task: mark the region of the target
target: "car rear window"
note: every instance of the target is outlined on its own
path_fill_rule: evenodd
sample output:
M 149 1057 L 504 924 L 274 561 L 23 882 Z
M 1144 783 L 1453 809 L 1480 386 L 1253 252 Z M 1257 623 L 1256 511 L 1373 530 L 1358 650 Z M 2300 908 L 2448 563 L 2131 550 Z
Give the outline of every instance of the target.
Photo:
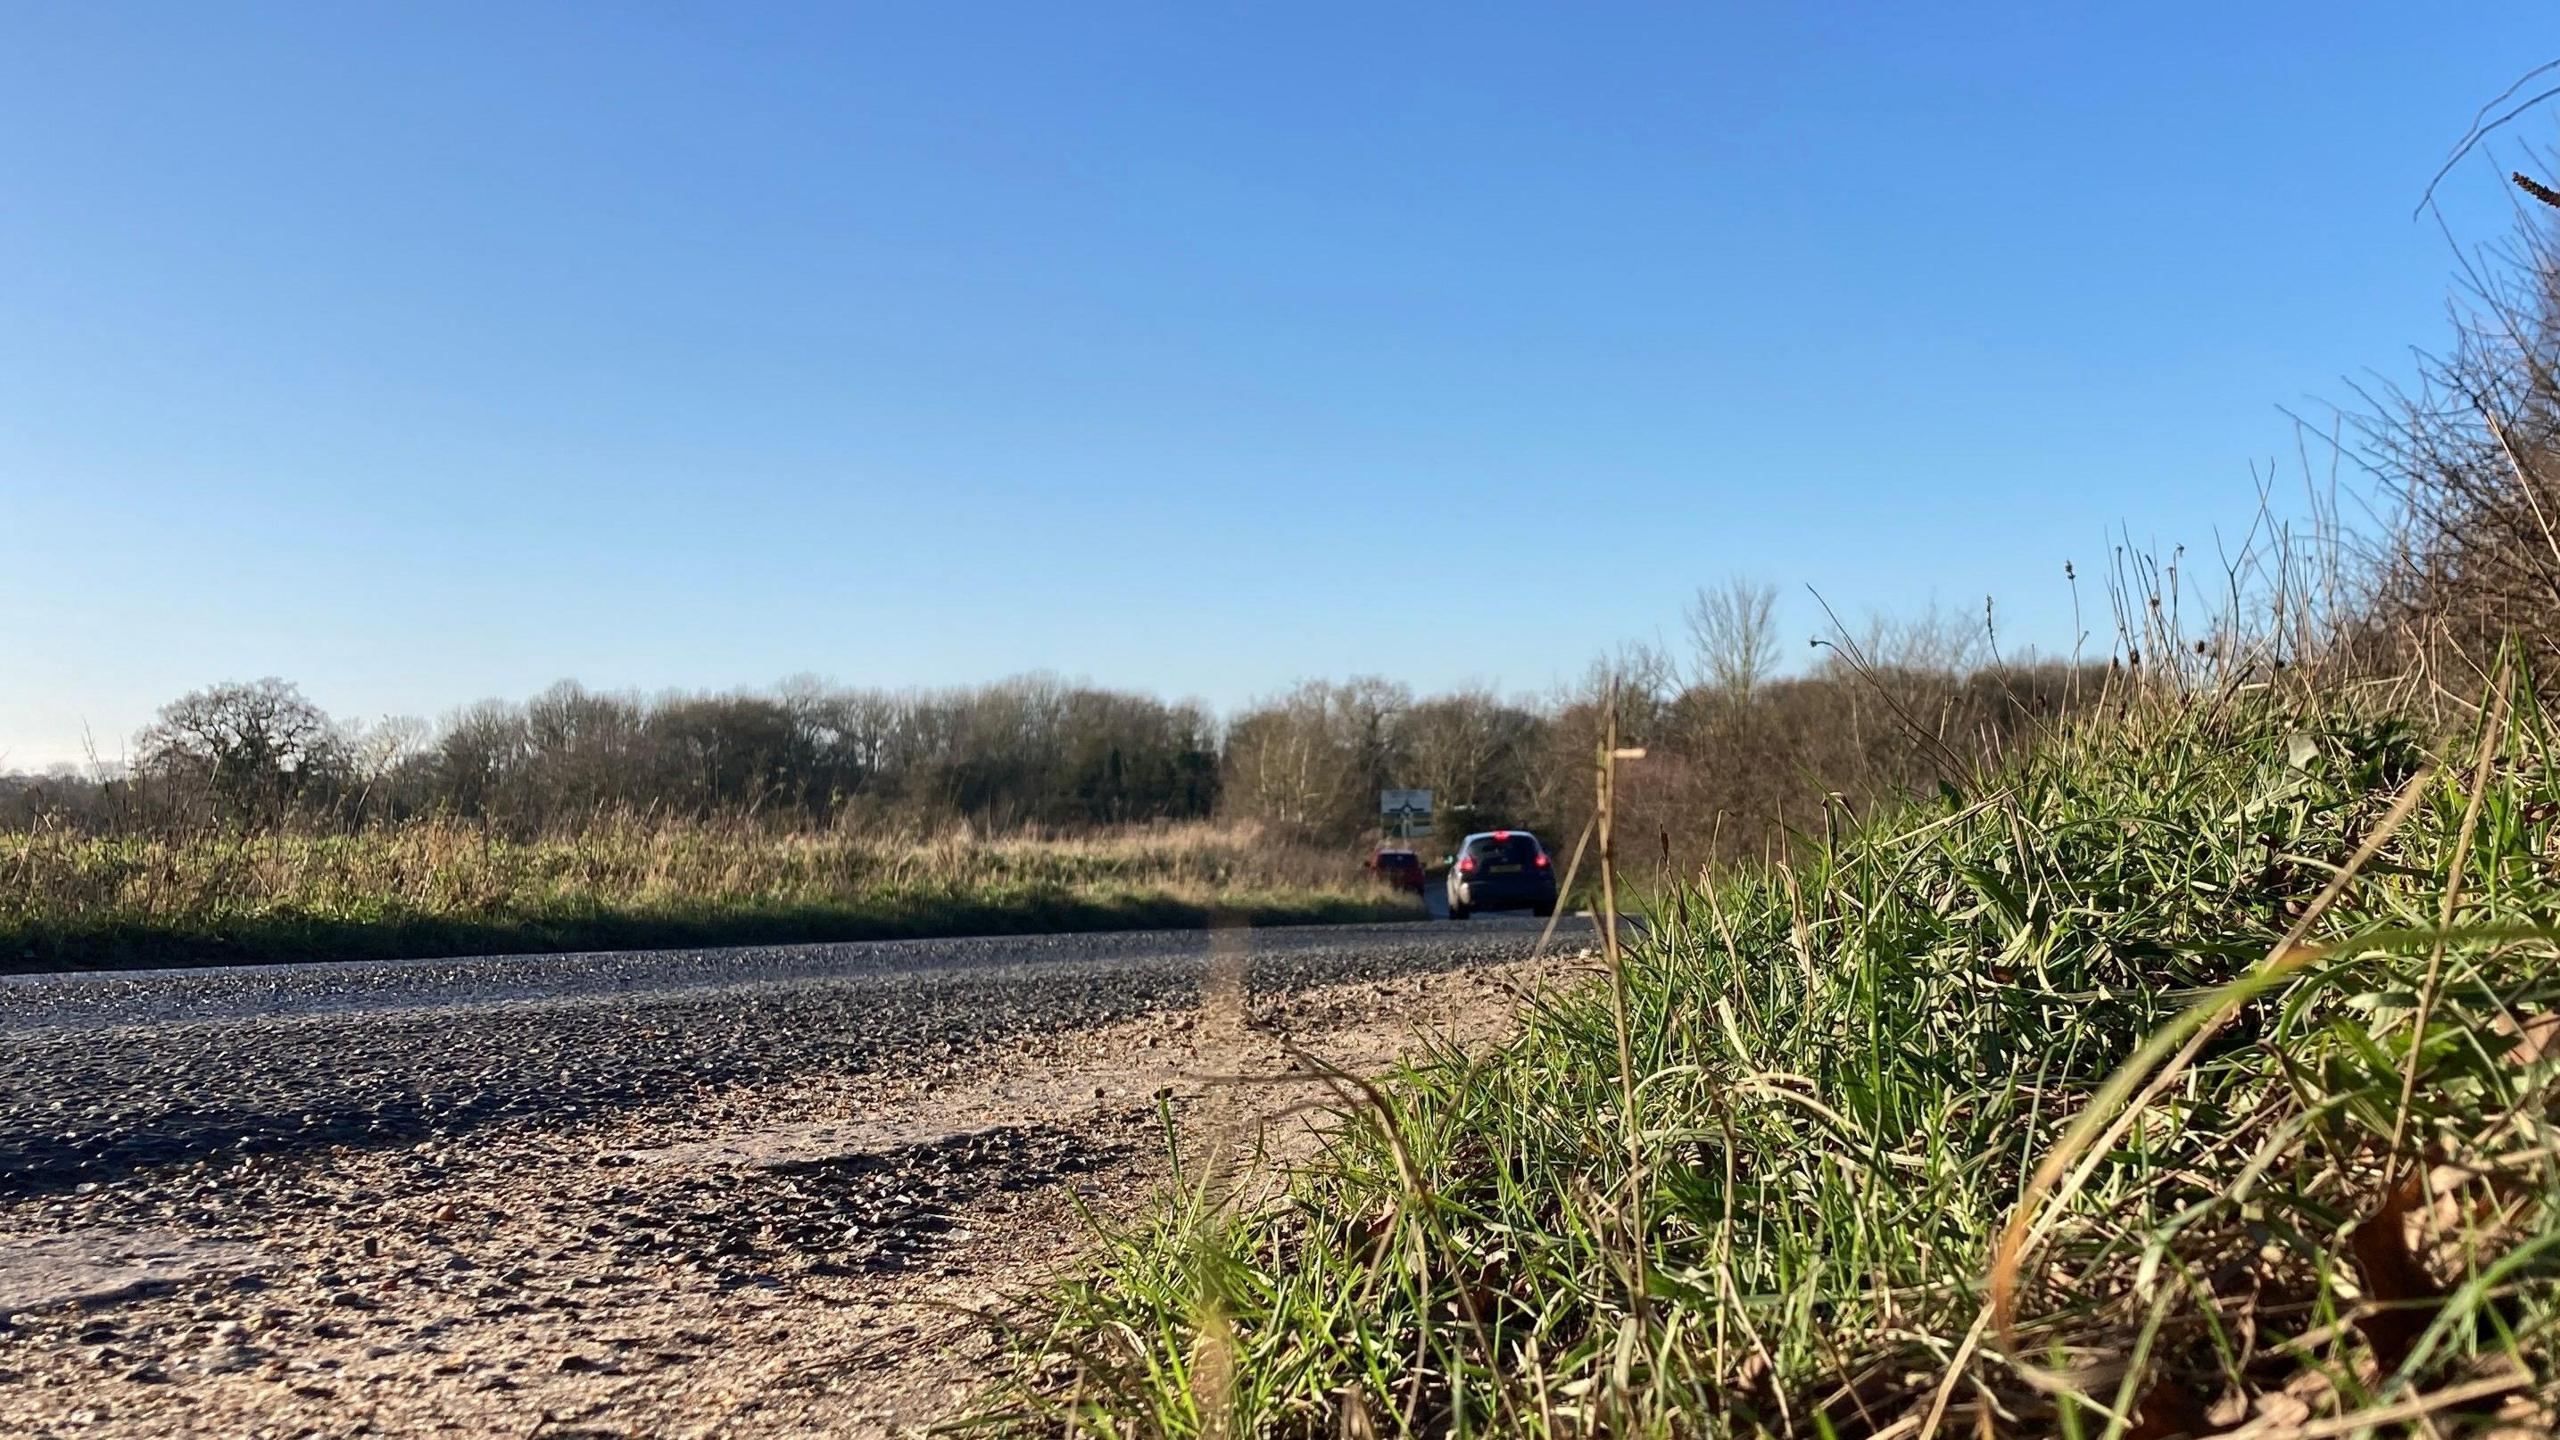
M 1487 837 L 1479 839 L 1471 845 L 1469 853 L 1481 861 L 1528 864 L 1534 862 L 1540 853 L 1540 845 L 1534 837 L 1523 833 L 1515 833 L 1501 838 Z
M 1418 855 L 1408 852 L 1380 852 L 1375 859 L 1380 868 L 1395 869 L 1418 868 L 1421 862 Z

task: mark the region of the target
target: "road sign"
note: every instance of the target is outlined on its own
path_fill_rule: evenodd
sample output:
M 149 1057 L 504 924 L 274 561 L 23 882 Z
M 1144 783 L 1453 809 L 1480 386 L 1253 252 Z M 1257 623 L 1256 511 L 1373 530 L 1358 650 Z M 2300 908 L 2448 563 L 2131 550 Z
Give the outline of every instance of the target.
M 1433 814 L 1433 792 L 1422 789 L 1386 789 L 1381 791 L 1381 816 L 1386 825 L 1395 827 L 1400 836 L 1409 836 L 1414 825 L 1428 826 Z

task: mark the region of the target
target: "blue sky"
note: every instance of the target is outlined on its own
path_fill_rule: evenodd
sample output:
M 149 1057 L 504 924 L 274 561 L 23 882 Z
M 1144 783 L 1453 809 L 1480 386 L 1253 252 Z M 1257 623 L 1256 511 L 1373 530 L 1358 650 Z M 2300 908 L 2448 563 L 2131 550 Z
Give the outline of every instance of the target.
M 158 703 L 210 680 L 284 674 L 340 715 L 422 714 L 575 676 L 598 687 L 731 687 L 807 671 L 855 685 L 948 684 L 1036 668 L 1231 705 L 1311 675 L 1541 688 L 1623 638 L 1674 637 L 1690 589 L 1736 571 L 1783 583 L 1789 635 L 1811 633 L 1810 583 L 1845 611 L 1999 599 L 2006 640 L 2070 648 L 2065 559 L 2096 565 L 2113 528 L 2204 545 L 2247 521 L 2250 463 L 2292 454 L 2284 407 L 2316 403 L 2440 336 L 2450 253 L 2412 205 L 2475 111 L 2560 36 L 2546 5 L 2070 4 L 1555 6 L 17 5 L 0 10 L 0 766 L 117 752 Z M 2487 159 L 2458 174 L 2446 210 L 2466 239 L 2490 238 L 2509 211 Z

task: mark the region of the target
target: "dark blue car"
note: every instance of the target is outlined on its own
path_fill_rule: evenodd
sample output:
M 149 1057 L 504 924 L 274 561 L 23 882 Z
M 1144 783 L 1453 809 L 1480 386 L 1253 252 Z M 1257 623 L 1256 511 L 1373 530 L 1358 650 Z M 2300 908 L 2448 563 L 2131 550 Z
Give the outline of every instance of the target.
M 1549 856 L 1533 833 L 1516 830 L 1499 830 L 1470 835 L 1461 843 L 1447 878 L 1448 913 L 1452 919 L 1464 919 L 1477 910 L 1530 910 L 1540 917 L 1552 916 L 1558 901 L 1558 885 Z

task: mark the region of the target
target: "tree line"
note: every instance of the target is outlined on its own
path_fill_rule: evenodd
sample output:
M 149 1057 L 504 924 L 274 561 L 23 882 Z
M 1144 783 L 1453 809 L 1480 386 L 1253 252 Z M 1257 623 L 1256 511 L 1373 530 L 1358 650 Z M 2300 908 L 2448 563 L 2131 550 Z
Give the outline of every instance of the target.
M 1221 818 L 1344 847 L 1379 838 L 1378 791 L 1395 786 L 1435 793 L 1441 849 L 1470 828 L 1529 827 L 1565 845 L 1588 816 L 1593 746 L 1610 717 L 1649 757 L 1622 790 L 1630 822 L 1684 861 L 1762 853 L 1836 804 L 1863 805 L 1933 784 L 1955 754 L 1986 759 L 2070 703 L 2084 677 L 2059 666 L 1986 668 L 1963 627 L 1940 619 L 1870 624 L 1863 641 L 1802 673 L 1781 676 L 1774 590 L 1740 581 L 1701 591 L 1689 614 L 1689 651 L 1630 646 L 1542 698 L 1509 697 L 1483 686 L 1427 695 L 1383 677 L 1309 681 L 1221 718 L 1203 705 L 1036 676 L 943 690 L 852 689 L 799 680 L 768 691 L 641 697 L 560 683 L 524 701 L 468 705 L 433 725 L 406 718 L 354 724 L 329 715 L 292 684 L 277 678 L 206 686 L 164 706 L 120 771 L 0 779 L 0 824 L 158 835 L 287 827 L 351 829 L 457 817 L 512 835 L 569 835 L 600 821 L 746 819 L 782 830 L 889 824 L 911 830 L 1074 830 Z
M 853 816 L 923 822 L 964 819 L 986 827 L 1092 827 L 1212 815 L 1219 795 L 1217 726 L 1205 707 L 1029 676 L 979 687 L 903 692 L 845 689 L 798 681 L 767 692 L 642 696 L 596 691 L 564 681 L 520 703 L 485 701 L 453 712 L 439 726 L 401 717 L 370 724 L 338 721 L 281 678 L 217 684 L 179 697 L 138 737 L 124 772 L 14 778 L 5 801 L 25 823 L 41 812 L 86 825 L 159 831 L 304 825 L 359 827 L 433 815 L 477 820 L 511 833 L 572 833 L 601 817 L 758 818 L 780 827 L 828 827 Z

